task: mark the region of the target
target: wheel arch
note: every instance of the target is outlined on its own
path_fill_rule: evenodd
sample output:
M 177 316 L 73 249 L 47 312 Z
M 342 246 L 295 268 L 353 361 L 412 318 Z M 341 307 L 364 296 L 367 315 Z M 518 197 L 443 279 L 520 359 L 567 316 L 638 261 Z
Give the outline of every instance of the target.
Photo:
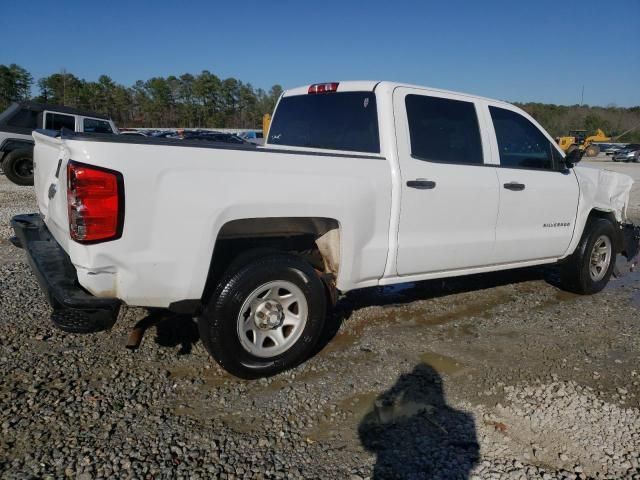
M 0 147 L 0 152 L 5 155 L 17 149 L 33 149 L 35 143 L 32 141 L 20 139 L 8 139 L 4 141 Z
M 620 224 L 617 220 L 613 210 L 607 211 L 593 207 L 588 215 L 584 226 L 581 233 L 582 236 L 593 220 L 600 219 L 609 221 L 612 225 L 616 234 L 613 239 L 615 252 L 620 254 L 624 248 L 624 240 Z
M 306 259 L 322 276 L 329 289 L 334 288 L 336 279 L 340 271 L 341 257 L 341 225 L 338 219 L 326 217 L 286 217 L 245 218 L 231 220 L 222 225 L 217 235 L 210 260 L 209 269 L 203 293 L 203 301 L 211 295 L 218 281 L 234 262 L 250 261 L 252 253 L 259 255 L 269 251 L 278 251 L 294 253 Z

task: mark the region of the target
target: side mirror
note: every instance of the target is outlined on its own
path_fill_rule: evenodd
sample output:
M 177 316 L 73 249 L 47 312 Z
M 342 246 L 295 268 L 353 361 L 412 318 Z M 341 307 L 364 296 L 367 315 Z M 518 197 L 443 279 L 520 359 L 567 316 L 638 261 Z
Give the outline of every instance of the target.
M 567 153 L 564 159 L 564 162 L 567 168 L 571 168 L 576 164 L 580 162 L 585 152 L 585 151 L 578 149 L 580 148 L 576 148 Z

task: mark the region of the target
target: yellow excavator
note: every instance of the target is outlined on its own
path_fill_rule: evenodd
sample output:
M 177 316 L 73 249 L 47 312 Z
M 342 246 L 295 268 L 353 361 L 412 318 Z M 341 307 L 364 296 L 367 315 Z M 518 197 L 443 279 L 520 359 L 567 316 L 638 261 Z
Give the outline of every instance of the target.
M 556 140 L 561 149 L 567 153 L 569 153 L 575 149 L 579 149 L 583 151 L 587 157 L 596 157 L 600 151 L 599 146 L 592 143 L 597 142 L 606 142 L 611 140 L 611 137 L 607 136 L 602 130 L 598 128 L 595 135 L 587 136 L 587 130 L 574 130 L 570 131 L 568 136 L 558 137 Z

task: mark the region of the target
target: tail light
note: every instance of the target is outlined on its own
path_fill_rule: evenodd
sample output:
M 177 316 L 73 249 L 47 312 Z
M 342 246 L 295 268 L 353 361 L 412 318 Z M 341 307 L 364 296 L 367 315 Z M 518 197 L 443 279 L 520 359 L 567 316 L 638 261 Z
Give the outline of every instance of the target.
M 92 243 L 116 239 L 121 236 L 124 219 L 124 185 L 122 174 L 116 171 L 69 161 L 67 167 L 67 194 L 69 225 L 71 238 L 79 243 Z
M 308 94 L 325 93 L 332 92 L 336 92 L 339 84 L 338 82 L 331 82 L 333 83 L 328 83 L 314 84 L 310 86 L 308 90 Z

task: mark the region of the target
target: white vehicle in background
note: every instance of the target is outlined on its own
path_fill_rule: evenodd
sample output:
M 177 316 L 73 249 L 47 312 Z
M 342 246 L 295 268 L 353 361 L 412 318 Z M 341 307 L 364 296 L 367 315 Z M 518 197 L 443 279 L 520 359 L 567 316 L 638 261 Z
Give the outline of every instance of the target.
M 397 83 L 367 81 L 314 84 L 286 91 L 278 101 L 265 147 L 146 137 L 43 132 L 35 132 L 35 186 L 40 214 L 19 215 L 11 221 L 16 233 L 13 242 L 23 248 L 53 308 L 52 321 L 68 332 L 90 332 L 112 327 L 122 304 L 163 308 L 197 317 L 202 341 L 214 358 L 228 371 L 245 379 L 271 375 L 300 363 L 311 354 L 323 331 L 326 312 L 340 291 L 547 264 L 560 264 L 562 287 L 581 294 L 597 293 L 608 283 L 618 252 L 632 259 L 638 252 L 640 231 L 624 219 L 632 178 L 612 172 L 574 166 L 582 155 L 578 149 L 566 158 L 553 140 L 529 115 L 511 104 L 470 95 Z
M 48 105 L 31 102 L 14 103 L 0 114 L 0 159 L 3 171 L 9 180 L 19 185 L 33 185 L 33 142 L 32 131 L 36 129 L 43 129 L 60 130 L 64 128 L 78 132 L 117 134 L 118 130 L 112 120 L 98 113 L 85 111 L 69 107 Z

